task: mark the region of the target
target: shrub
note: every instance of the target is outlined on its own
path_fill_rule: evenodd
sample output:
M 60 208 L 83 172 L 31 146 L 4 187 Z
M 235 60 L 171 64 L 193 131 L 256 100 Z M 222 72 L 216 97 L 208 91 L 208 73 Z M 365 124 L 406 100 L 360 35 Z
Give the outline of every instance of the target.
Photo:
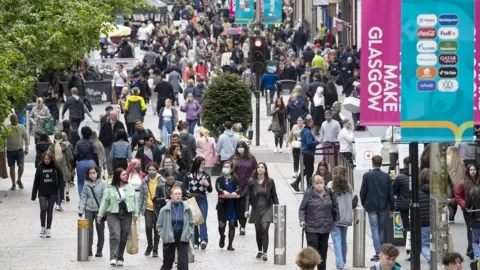
M 213 79 L 213 82 L 208 86 L 208 90 L 204 93 L 202 107 L 202 124 L 209 130 L 212 137 L 217 138 L 221 133 L 223 122 L 230 121 L 233 123 L 241 123 L 244 128 L 248 128 L 252 121 L 252 107 L 251 102 L 252 92 L 247 85 L 242 82 L 237 74 L 226 73 L 222 73 Z

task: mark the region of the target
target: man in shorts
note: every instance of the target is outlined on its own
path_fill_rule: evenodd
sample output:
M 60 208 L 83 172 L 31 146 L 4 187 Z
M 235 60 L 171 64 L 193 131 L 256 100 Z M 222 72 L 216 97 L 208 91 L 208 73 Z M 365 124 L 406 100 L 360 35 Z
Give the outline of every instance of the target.
M 7 159 L 8 166 L 10 171 L 10 175 L 12 182 L 12 186 L 9 190 L 16 190 L 16 183 L 20 189 L 23 189 L 24 187 L 21 180 L 24 170 L 24 161 L 25 155 L 28 155 L 28 149 L 29 145 L 28 136 L 26 130 L 24 126 L 18 124 L 18 119 L 17 115 L 13 114 L 10 117 L 10 127 L 13 129 L 6 141 Z M 15 162 L 18 167 L 18 179 L 15 184 L 16 177 L 15 170 Z

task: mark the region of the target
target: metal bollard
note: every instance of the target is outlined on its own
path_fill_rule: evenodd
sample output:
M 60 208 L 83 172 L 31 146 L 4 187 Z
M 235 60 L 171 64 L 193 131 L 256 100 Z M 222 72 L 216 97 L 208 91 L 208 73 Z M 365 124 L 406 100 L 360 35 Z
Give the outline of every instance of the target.
M 164 146 L 167 147 L 169 147 L 171 143 L 171 134 L 168 134 L 167 137 L 167 141 Z
M 274 264 L 279 265 L 286 265 L 286 205 L 273 205 L 273 209 L 274 213 L 273 221 L 275 225 L 274 234 Z
M 271 116 L 271 105 L 270 90 L 267 89 L 266 91 L 266 95 L 267 103 L 266 102 L 267 110 L 267 116 Z
M 77 224 L 78 228 L 77 237 L 77 260 L 80 261 L 88 261 L 89 249 L 89 231 L 88 233 L 89 221 L 86 219 L 78 219 Z
M 291 124 L 289 120 L 287 119 L 284 120 L 286 124 L 285 126 L 286 130 L 285 135 L 286 133 L 286 138 L 289 138 L 291 130 Z
M 299 167 L 301 171 L 300 174 L 300 189 L 303 193 L 305 191 L 304 174 L 304 165 L 303 154 L 301 153 L 300 152 Z
M 191 242 L 190 240 L 188 252 L 188 262 L 190 263 L 194 263 L 195 261 L 195 256 L 193 246 L 193 237 Z
M 353 251 L 353 267 L 365 267 L 365 227 L 366 229 L 365 222 L 365 209 L 361 207 L 354 208 L 354 228 Z

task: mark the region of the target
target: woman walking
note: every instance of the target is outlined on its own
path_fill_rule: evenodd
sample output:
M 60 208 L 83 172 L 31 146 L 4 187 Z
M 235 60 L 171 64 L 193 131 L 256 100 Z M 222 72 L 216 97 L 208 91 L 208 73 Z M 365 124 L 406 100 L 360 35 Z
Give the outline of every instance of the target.
M 210 176 L 205 171 L 205 160 L 201 157 L 197 157 L 193 162 L 192 168 L 189 173 L 185 176 L 183 185 L 189 195 L 195 198 L 202 214 L 204 222 L 199 226 L 195 226 L 194 237 L 194 248 L 198 250 L 199 243 L 202 250 L 206 249 L 208 242 L 207 220 L 208 210 L 208 203 L 206 193 L 211 193 L 213 189 L 211 184 L 211 180 Z
M 205 171 L 210 175 L 212 175 L 212 171 L 216 164 L 218 164 L 218 156 L 216 152 L 216 146 L 215 139 L 209 136 L 209 131 L 204 128 L 200 129 L 200 138 L 198 138 L 196 142 L 197 148 L 197 156 L 205 158 Z
M 163 264 L 160 270 L 172 270 L 175 258 L 175 254 L 178 254 L 177 263 L 177 270 L 188 270 L 188 252 L 189 242 L 193 234 L 194 223 L 191 210 L 188 204 L 184 201 L 182 201 L 182 191 L 180 187 L 175 186 L 171 188 L 170 194 L 171 200 L 161 209 L 156 226 L 156 228 L 163 242 Z
M 159 123 L 158 128 L 160 129 L 160 133 L 162 136 L 162 143 L 165 147 L 169 147 L 170 146 L 170 142 L 168 140 L 168 135 L 171 135 L 174 131 L 177 124 L 178 115 L 177 114 L 177 110 L 173 107 L 172 106 L 172 100 L 170 99 L 166 99 L 165 102 L 165 107 L 160 108 L 158 116 L 159 118 Z
M 188 132 L 193 135 L 194 133 L 195 127 L 197 124 L 201 110 L 201 106 L 197 100 L 195 100 L 192 93 L 191 93 L 187 95 L 187 98 L 183 105 L 181 106 L 180 111 L 184 112 L 186 115 L 186 119 L 189 125 Z
M 305 230 L 307 245 L 317 250 L 321 256 L 322 261 L 317 268 L 319 270 L 326 270 L 326 266 L 329 234 L 339 220 L 339 208 L 336 196 L 331 189 L 325 187 L 324 179 L 319 175 L 315 175 L 313 178 L 312 188 L 309 188 L 305 193 L 299 208 L 299 214 L 300 226 Z
M 293 163 L 294 169 L 294 174 L 293 178 L 297 178 L 299 174 L 299 163 L 301 151 L 301 138 L 300 133 L 303 128 L 303 119 L 302 117 L 298 117 L 296 124 L 297 125 L 293 125 L 289 134 L 289 138 L 288 141 L 291 146 L 292 150 L 292 153 L 294 161 Z
M 50 119 L 51 115 L 50 111 L 47 106 L 44 105 L 44 100 L 41 98 L 37 98 L 36 102 L 36 106 L 32 108 L 30 115 L 30 120 L 33 125 L 33 127 L 35 143 L 37 143 L 41 134 L 46 132 L 45 131 L 45 120 Z
M 159 171 L 160 175 L 165 179 L 163 179 L 165 182 L 166 176 L 166 171 L 171 170 L 174 172 L 174 177 L 175 181 L 179 181 L 179 182 L 183 183 L 183 175 L 178 171 L 179 167 L 175 164 L 174 159 L 172 156 L 166 155 L 163 159 Z
M 325 183 L 325 185 L 328 185 L 333 179 L 332 174 L 333 173 L 329 172 L 329 166 L 325 161 L 321 161 L 317 166 L 317 169 L 314 175 L 318 175 L 322 177 L 324 179 Z
M 248 189 L 250 179 L 256 171 L 257 166 L 257 162 L 254 156 L 250 152 L 247 143 L 243 141 L 238 141 L 234 155 L 230 159 L 233 165 L 233 174 L 240 186 L 240 194 L 239 202 L 242 207 L 247 204 L 246 200 L 246 196 Z M 240 224 L 240 235 L 245 235 L 245 227 L 247 219 L 243 214 L 238 217 Z
M 80 219 L 85 213 L 85 219 L 87 219 L 89 223 L 89 256 L 93 256 L 93 252 L 92 248 L 93 244 L 93 224 L 95 219 L 95 226 L 98 239 L 97 240 L 97 250 L 94 257 L 101 257 L 103 256 L 102 252 L 105 238 L 104 233 L 105 223 L 103 219 L 98 223 L 96 219 L 104 193 L 107 187 L 106 183 L 101 178 L 101 172 L 100 168 L 96 166 L 91 166 L 87 171 L 86 179 L 81 198 L 78 207 L 78 211 Z
M 282 98 L 277 98 L 275 101 L 274 107 L 271 112 L 272 119 L 271 120 L 271 130 L 274 134 L 275 145 L 274 152 L 276 153 L 277 152 L 282 153 L 283 142 L 283 138 L 285 131 L 285 105 Z
M 139 192 L 142 183 L 147 175 L 147 174 L 142 171 L 141 168 L 141 161 L 137 159 L 132 159 L 129 163 L 129 164 L 126 171 L 127 171 L 128 182 L 133 185 L 134 189 Z
M 152 253 L 152 257 L 158 257 L 158 247 L 160 238 L 158 233 L 156 229 L 157 216 L 157 212 L 155 212 L 155 202 L 154 197 L 156 193 L 157 186 L 161 183 L 160 176 L 157 171 L 158 171 L 158 164 L 154 163 L 150 163 L 147 167 L 148 174 L 145 179 L 141 185 L 140 189 L 139 204 L 139 211 L 145 218 L 145 230 L 147 241 L 147 248 L 145 252 L 145 256 L 150 256 Z M 153 240 L 152 237 L 152 231 L 153 233 Z
M 81 130 L 82 138 L 76 143 L 74 152 L 74 156 L 77 163 L 77 182 L 78 194 L 80 198 L 83 190 L 84 180 L 88 168 L 99 164 L 98 156 L 96 147 L 90 139 L 92 135 L 92 131 L 90 127 L 84 126 Z
M 253 223 L 255 226 L 256 239 L 258 251 L 256 258 L 265 261 L 269 260 L 267 254 L 269 242 L 269 227 L 273 220 L 273 205 L 279 203 L 274 180 L 269 178 L 268 171 L 266 164 L 260 161 L 256 167 L 256 169 L 251 179 L 248 184 L 245 202 L 245 212 L 244 214 L 245 218 L 249 218 L 249 223 Z M 251 213 L 249 212 L 250 206 L 252 206 Z
M 339 221 L 331 232 L 332 239 L 336 258 L 336 269 L 343 269 L 347 259 L 347 231 L 349 226 L 352 226 L 353 220 L 353 209 L 357 207 L 358 203 L 358 197 L 354 193 L 345 176 L 341 174 L 336 174 L 334 180 L 327 184 L 327 187 L 332 189 L 337 198 L 339 213 Z
M 121 168 L 125 170 L 128 168 L 128 163 L 132 158 L 132 153 L 131 146 L 128 140 L 128 136 L 126 130 L 121 129 L 116 132 L 115 141 L 112 146 L 110 154 L 110 159 L 112 162 L 113 169 Z
M 40 214 L 41 228 L 40 237 L 51 238 L 51 228 L 53 217 L 53 209 L 59 193 L 61 186 L 65 184 L 63 178 L 61 170 L 51 153 L 45 152 L 42 157 L 41 162 L 36 169 L 31 197 L 32 201 L 35 201 L 38 195 L 40 206 Z
M 54 143 L 49 147 L 48 152 L 52 155 L 59 166 L 62 172 L 63 180 L 66 181 L 60 188 L 59 195 L 56 202 L 57 206 L 56 211 L 64 211 L 61 205 L 62 201 L 65 197 L 65 188 L 66 190 L 66 195 L 69 202 L 69 190 L 70 186 L 68 182 L 71 179 L 72 171 L 73 154 L 71 149 L 64 141 L 64 133 L 60 132 L 56 132 L 54 136 Z
M 133 187 L 128 181 L 127 172 L 121 168 L 115 169 L 111 185 L 105 190 L 104 194 L 97 217 L 97 223 L 100 223 L 105 216 L 107 217 L 107 222 L 110 235 L 110 266 L 123 266 L 124 262 L 124 253 L 128 236 L 132 223 L 132 219 L 136 221 L 138 217 L 138 200 Z
M 226 161 L 223 165 L 222 171 L 222 175 L 216 179 L 215 187 L 218 194 L 217 213 L 217 217 L 219 224 L 218 228 L 220 235 L 219 247 L 224 249 L 225 243 L 225 232 L 227 224 L 229 229 L 228 234 L 228 245 L 227 250 L 234 251 L 233 244 L 238 217 L 241 216 L 240 206 L 238 202 L 240 187 L 237 180 L 232 176 L 232 164 L 230 161 Z

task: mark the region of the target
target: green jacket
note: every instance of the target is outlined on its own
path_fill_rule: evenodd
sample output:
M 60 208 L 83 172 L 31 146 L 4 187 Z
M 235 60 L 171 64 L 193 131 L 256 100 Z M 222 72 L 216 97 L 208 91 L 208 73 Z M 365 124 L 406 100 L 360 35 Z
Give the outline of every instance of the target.
M 119 208 L 118 199 L 119 195 L 116 186 L 109 185 L 105 191 L 103 196 L 98 215 L 96 216 L 101 218 L 105 216 L 106 213 L 119 213 Z M 138 199 L 133 186 L 129 182 L 125 187 L 125 194 L 126 198 L 125 201 L 127 206 L 128 212 L 133 212 L 133 216 L 138 217 L 139 210 L 138 209 Z
M 175 242 L 171 214 L 171 202 L 168 202 L 160 211 L 157 222 L 156 227 L 157 231 L 162 239 L 164 244 L 173 243 Z M 180 241 L 183 242 L 189 242 L 193 236 L 194 224 L 193 218 L 191 210 L 189 206 L 185 201 L 181 201 L 184 207 L 184 219 L 183 228 Z

